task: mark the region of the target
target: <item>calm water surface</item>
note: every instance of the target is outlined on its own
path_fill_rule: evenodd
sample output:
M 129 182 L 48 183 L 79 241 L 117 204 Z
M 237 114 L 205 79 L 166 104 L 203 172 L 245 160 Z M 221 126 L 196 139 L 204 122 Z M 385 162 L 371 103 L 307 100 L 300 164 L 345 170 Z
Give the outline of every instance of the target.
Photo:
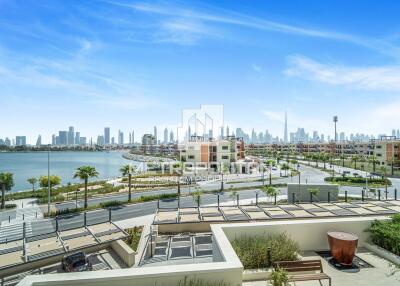
M 110 178 L 118 176 L 120 167 L 133 161 L 123 159 L 121 152 L 70 152 L 50 152 L 50 170 L 51 174 L 60 176 L 62 180 L 62 184 L 66 184 L 69 182 L 77 182 L 80 180 L 72 179 L 76 168 L 85 165 L 95 166 L 99 174 L 99 178 Z M 47 175 L 47 152 L 29 152 L 25 153 L 19 152 L 14 153 L 0 153 L 0 172 L 5 171 L 10 172 L 14 174 L 15 185 L 12 191 L 28 190 L 32 187 L 26 180 L 30 177 L 38 177 L 42 175 Z

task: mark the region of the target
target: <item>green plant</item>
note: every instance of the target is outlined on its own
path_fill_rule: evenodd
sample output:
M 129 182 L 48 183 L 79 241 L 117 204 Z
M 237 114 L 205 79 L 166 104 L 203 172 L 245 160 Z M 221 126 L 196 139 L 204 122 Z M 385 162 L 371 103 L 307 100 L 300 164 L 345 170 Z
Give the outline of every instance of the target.
M 17 207 L 17 205 L 13 203 L 14 204 L 7 204 L 5 205 L 5 209 L 12 209 Z
M 94 177 L 98 177 L 99 173 L 96 171 L 95 167 L 87 166 L 83 166 L 78 168 L 77 167 L 75 174 L 74 173 L 74 178 L 78 178 L 82 180 L 84 180 L 85 193 L 84 200 L 84 206 L 86 209 L 88 205 L 87 200 L 88 199 L 87 195 L 88 179 Z
M 141 225 L 140 227 L 134 226 L 136 227 L 125 229 L 125 230 L 128 234 L 128 236 L 125 240 L 124 238 L 124 242 L 128 245 L 135 251 L 136 251 L 138 246 L 143 228 Z
M 371 239 L 373 243 L 397 255 L 400 255 L 400 214 L 395 214 L 391 220 L 379 221 L 377 220 L 372 223 L 368 231 L 371 233 Z
M 310 194 L 310 199 L 312 202 L 313 196 L 317 196 L 318 195 L 320 191 L 319 192 L 319 188 L 309 188 L 308 191 Z
M 284 285 L 284 286 L 288 285 L 288 273 L 285 269 L 281 268 L 278 268 L 274 270 L 273 271 L 271 274 L 271 278 L 273 286 L 280 286 Z
M 122 205 L 123 203 L 122 201 L 112 200 L 113 201 L 102 202 L 100 203 L 100 207 L 102 208 L 106 208 L 118 206 Z
M 0 173 L 0 184 L 2 196 L 1 203 L 1 209 L 4 209 L 5 207 L 5 195 L 6 191 L 10 191 L 14 184 L 13 174 L 8 172 L 2 172 L 4 173 Z
M 267 186 L 262 189 L 262 190 L 266 195 L 269 198 L 273 198 L 278 195 L 278 191 L 275 187 L 269 186 Z
M 239 238 L 235 238 L 232 242 L 232 246 L 242 263 L 245 269 L 253 269 L 270 267 L 269 262 L 282 261 L 293 261 L 298 260 L 298 254 L 301 252 L 298 243 L 293 240 L 284 233 L 278 234 L 266 234 L 259 236 L 249 236 L 245 235 Z M 270 248 L 271 252 L 270 261 L 267 256 Z
M 39 180 L 35 177 L 30 177 L 32 178 L 28 178 L 27 181 L 28 183 L 32 185 L 32 190 L 34 193 L 35 189 L 35 185 L 38 181 Z
M 230 285 L 222 281 L 213 281 L 211 282 L 203 280 L 204 279 L 192 278 L 188 279 L 186 276 L 183 280 L 179 281 L 178 286 L 228 286 Z

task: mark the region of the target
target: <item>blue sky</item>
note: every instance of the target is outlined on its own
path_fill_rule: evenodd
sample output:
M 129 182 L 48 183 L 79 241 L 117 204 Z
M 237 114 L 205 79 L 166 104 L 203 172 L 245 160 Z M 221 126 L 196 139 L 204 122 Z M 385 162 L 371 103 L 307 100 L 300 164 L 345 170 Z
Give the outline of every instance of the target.
M 151 130 L 155 124 L 161 129 L 179 124 L 182 108 L 198 108 L 202 104 L 223 104 L 225 109 L 225 122 L 232 128 L 241 127 L 248 131 L 269 129 L 273 134 L 283 136 L 283 111 L 288 110 L 289 131 L 304 127 L 310 132 L 318 130 L 328 135 L 333 133 L 332 115 L 339 115 L 338 131 L 389 134 L 393 128 L 400 128 L 400 21 L 398 16 L 400 1 L 209 1 L 151 1 L 147 2 L 115 0 L 99 1 L 18 1 L 0 0 L 0 93 L 2 122 L 0 129 L 0 138 L 24 134 L 32 144 L 40 133 L 46 142 L 50 135 L 71 125 L 88 137 L 100 135 L 104 126 L 110 126 L 115 136 L 118 128 L 127 132 L 134 129 L 138 135 Z

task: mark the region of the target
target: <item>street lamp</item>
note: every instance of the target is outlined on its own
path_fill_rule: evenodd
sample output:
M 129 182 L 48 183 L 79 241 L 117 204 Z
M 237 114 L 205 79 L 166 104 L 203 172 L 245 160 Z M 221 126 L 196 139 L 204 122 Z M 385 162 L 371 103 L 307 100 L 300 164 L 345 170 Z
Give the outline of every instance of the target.
M 131 202 L 131 187 L 132 171 L 132 166 L 133 165 L 129 164 L 128 182 L 129 186 L 128 187 L 129 192 L 128 197 L 128 202 Z

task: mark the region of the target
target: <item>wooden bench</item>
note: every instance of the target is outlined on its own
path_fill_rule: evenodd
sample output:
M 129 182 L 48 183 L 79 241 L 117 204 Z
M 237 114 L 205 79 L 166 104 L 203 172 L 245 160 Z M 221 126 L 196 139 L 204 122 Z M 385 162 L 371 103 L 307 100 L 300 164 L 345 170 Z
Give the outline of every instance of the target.
M 275 269 L 279 268 L 283 269 L 288 272 L 289 282 L 304 281 L 308 281 L 319 280 L 317 281 L 325 280 L 329 280 L 329 286 L 331 286 L 331 279 L 328 275 L 323 272 L 322 264 L 321 260 L 307 260 L 303 261 L 283 261 L 275 262 L 273 266 Z

